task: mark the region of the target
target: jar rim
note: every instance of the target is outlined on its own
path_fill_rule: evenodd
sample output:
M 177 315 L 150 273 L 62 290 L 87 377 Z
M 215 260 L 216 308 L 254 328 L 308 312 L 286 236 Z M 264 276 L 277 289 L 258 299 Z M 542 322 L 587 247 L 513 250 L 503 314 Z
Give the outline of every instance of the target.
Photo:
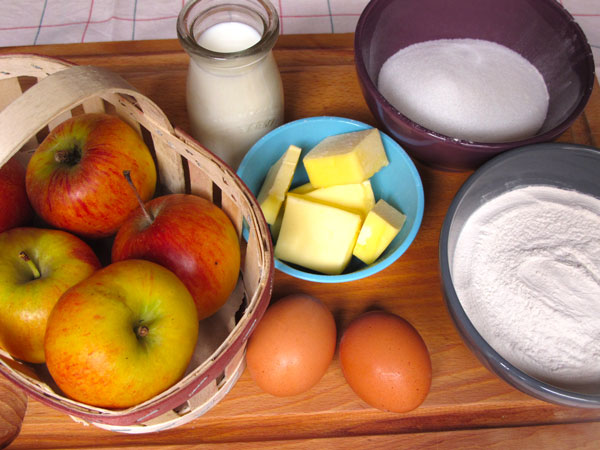
M 256 6 L 264 8 L 257 13 L 263 22 L 264 27 L 259 41 L 248 48 L 233 52 L 220 52 L 211 50 L 199 45 L 193 32 L 193 27 L 194 19 L 200 15 L 192 16 L 195 7 L 201 7 L 212 2 L 205 0 L 188 0 L 180 12 L 177 19 L 177 33 L 179 41 L 187 52 L 199 56 L 214 60 L 231 60 L 263 53 L 271 50 L 278 39 L 280 26 L 278 13 L 273 4 L 268 0 L 255 0 L 251 1 L 237 0 L 226 0 L 216 5 L 212 6 L 213 9 L 219 7 L 234 6 L 246 8 L 250 6 Z M 210 10 L 210 8 L 200 10 L 200 14 Z

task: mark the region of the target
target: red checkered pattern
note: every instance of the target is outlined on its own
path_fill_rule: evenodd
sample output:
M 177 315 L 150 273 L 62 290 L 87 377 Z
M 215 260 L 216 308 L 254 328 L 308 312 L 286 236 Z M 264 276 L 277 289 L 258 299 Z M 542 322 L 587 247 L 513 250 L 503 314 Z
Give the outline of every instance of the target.
M 9 46 L 129 40 L 168 39 L 176 37 L 175 26 L 178 13 L 186 0 L 0 0 L 0 46 Z M 357 21 L 368 0 L 272 0 L 280 15 L 282 34 L 327 33 L 353 32 Z M 597 67 L 600 66 L 600 0 L 559 0 L 573 15 L 586 34 L 594 52 Z

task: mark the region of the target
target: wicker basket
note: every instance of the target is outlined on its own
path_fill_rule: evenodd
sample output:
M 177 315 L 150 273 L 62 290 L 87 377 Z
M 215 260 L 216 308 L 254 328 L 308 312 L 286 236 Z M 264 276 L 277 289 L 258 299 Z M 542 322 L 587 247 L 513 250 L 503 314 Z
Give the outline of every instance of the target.
M 155 155 L 159 174 L 160 193 L 187 192 L 210 199 L 224 210 L 236 226 L 242 245 L 242 262 L 238 286 L 225 305 L 217 314 L 201 322 L 199 342 L 185 377 L 173 387 L 146 402 L 124 410 L 111 410 L 90 406 L 70 399 L 63 395 L 52 381 L 44 365 L 33 365 L 14 360 L 6 353 L 0 351 L 0 372 L 38 400 L 68 414 L 75 419 L 115 431 L 130 433 L 146 433 L 174 427 L 186 423 L 203 414 L 218 402 L 233 386 L 244 368 L 244 353 L 247 339 L 266 309 L 271 297 L 274 267 L 271 241 L 268 228 L 259 206 L 250 191 L 228 166 L 180 130 L 173 128 L 161 110 L 119 76 L 104 69 L 76 65 L 56 59 L 30 55 L 0 56 L 0 166 L 17 153 L 25 163 L 37 146 L 39 137 L 70 116 L 87 112 L 106 112 L 118 115 L 140 132 Z

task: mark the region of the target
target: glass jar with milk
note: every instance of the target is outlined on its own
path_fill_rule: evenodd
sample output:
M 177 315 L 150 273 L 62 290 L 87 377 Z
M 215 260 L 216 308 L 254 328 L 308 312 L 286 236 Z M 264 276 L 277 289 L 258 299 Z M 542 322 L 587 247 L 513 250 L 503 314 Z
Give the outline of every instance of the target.
M 216 154 L 235 170 L 251 146 L 266 133 L 283 123 L 283 90 L 279 71 L 272 53 L 272 49 L 279 35 L 279 17 L 273 5 L 267 0 L 189 0 L 180 12 L 177 23 L 178 37 L 183 47 L 190 57 L 187 85 L 187 106 L 192 135 L 205 147 Z

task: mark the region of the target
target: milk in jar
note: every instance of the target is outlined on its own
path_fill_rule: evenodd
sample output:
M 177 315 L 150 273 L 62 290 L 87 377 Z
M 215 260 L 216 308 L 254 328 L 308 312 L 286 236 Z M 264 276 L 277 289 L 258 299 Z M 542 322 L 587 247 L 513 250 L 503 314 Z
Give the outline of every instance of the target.
M 178 21 L 178 31 L 181 42 L 190 56 L 187 84 L 187 106 L 192 134 L 204 147 L 213 152 L 235 170 L 245 154 L 260 137 L 283 123 L 283 90 L 280 75 L 271 50 L 278 35 L 278 19 L 275 11 L 262 11 L 259 7 L 269 7 L 264 1 L 240 1 L 219 6 L 220 2 L 213 0 L 198 0 L 186 6 L 206 3 L 203 7 L 211 6 L 208 13 L 198 10 L 194 15 L 182 18 L 185 7 Z M 186 25 L 186 29 L 180 29 L 180 25 Z

